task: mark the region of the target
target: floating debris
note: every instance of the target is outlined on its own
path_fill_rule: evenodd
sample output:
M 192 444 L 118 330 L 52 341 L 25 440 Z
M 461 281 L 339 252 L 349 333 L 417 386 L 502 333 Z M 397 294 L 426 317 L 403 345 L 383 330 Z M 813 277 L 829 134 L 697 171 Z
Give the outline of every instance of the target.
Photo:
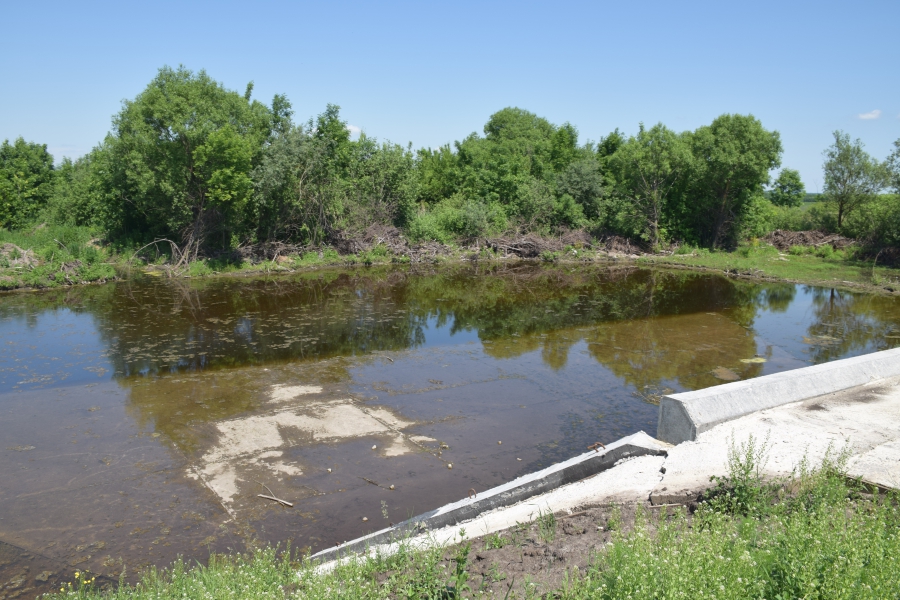
M 754 357 L 752 358 L 744 359 L 740 359 L 740 362 L 747 364 L 759 364 L 767 362 L 767 359 L 763 357 Z
M 736 381 L 740 379 L 739 375 L 730 369 L 723 367 L 718 367 L 712 371 L 713 376 L 721 380 L 726 381 Z
M 841 339 L 826 335 L 817 336 L 803 337 L 803 343 L 814 345 L 824 346 L 840 344 Z

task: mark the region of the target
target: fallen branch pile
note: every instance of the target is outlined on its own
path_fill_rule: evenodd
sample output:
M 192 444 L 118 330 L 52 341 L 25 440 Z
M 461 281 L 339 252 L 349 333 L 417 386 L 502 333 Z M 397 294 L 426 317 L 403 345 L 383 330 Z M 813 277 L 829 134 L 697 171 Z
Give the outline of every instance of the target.
M 840 250 L 857 243 L 854 239 L 847 238 L 837 234 L 829 234 L 819 231 L 795 231 L 777 230 L 764 237 L 763 241 L 771 244 L 782 251 L 787 251 L 793 246 L 812 246 L 817 247 L 826 245 L 830 245 L 836 250 Z

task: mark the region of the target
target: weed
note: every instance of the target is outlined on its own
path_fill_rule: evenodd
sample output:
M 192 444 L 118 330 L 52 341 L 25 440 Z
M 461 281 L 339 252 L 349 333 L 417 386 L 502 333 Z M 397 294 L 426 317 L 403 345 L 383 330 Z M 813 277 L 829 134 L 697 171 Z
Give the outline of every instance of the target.
M 554 513 L 548 508 L 547 513 L 540 510 L 536 521 L 539 537 L 546 543 L 552 543 L 556 536 L 557 524 L 557 520 Z
M 547 250 L 540 253 L 540 257 L 542 261 L 547 262 L 554 263 L 552 262 L 557 262 L 560 256 L 559 252 L 555 252 Z
M 501 549 L 513 541 L 497 533 L 488 535 L 484 539 L 484 550 Z
M 762 500 L 770 494 L 769 486 L 764 485 L 761 473 L 767 462 L 770 449 L 769 433 L 761 444 L 751 433 L 746 441 L 736 446 L 733 433 L 729 443 L 728 456 L 728 476 L 724 477 L 713 476 L 710 480 L 717 484 L 708 494 L 709 501 L 717 512 L 750 516 L 758 516 L 759 511 L 763 509 L 765 504 Z
M 831 258 L 835 253 L 834 249 L 830 244 L 825 244 L 816 248 L 814 254 L 821 258 Z
M 497 582 L 504 581 L 507 577 L 505 573 L 500 572 L 498 563 L 493 562 L 490 567 L 487 576 L 492 582 Z
M 447 591 L 450 592 L 452 598 L 462 598 L 461 594 L 472 591 L 468 583 L 469 574 L 467 568 L 468 557 L 471 547 L 471 541 L 463 545 L 458 548 L 457 552 L 453 559 L 454 568 L 451 578 L 448 582 Z
M 188 274 L 192 277 L 200 277 L 212 274 L 214 272 L 212 268 L 207 264 L 207 261 L 203 260 L 199 260 L 191 263 L 188 269 Z
M 606 527 L 610 532 L 620 531 L 622 526 L 622 520 L 621 507 L 617 504 L 612 510 L 607 520 Z

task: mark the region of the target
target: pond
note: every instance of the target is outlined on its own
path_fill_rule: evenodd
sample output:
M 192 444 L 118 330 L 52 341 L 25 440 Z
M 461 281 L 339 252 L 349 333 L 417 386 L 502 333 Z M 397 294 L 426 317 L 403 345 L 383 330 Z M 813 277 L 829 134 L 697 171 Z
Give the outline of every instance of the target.
M 211 551 L 240 550 L 258 543 L 287 543 L 316 551 L 496 485 L 639 430 L 655 435 L 659 396 L 900 346 L 900 303 L 891 298 L 789 284 L 759 284 L 706 274 L 627 267 L 517 264 L 500 266 L 400 267 L 248 278 L 180 279 L 142 278 L 110 285 L 0 295 L 0 583 L 26 572 L 29 585 L 40 591 L 39 571 L 53 574 L 46 585 L 74 566 L 117 579 L 150 564 L 165 565 L 179 556 L 203 562 Z M 294 504 L 287 507 L 259 496 L 274 496 Z

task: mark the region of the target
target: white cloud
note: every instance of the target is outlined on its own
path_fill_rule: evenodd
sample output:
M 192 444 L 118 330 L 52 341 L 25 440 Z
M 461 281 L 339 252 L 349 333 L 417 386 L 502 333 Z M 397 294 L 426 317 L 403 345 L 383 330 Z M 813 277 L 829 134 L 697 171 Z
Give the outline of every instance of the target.
M 361 132 L 361 128 L 351 124 L 347 124 L 346 128 L 351 134 L 353 136 L 357 135 Z
M 883 111 L 876 109 L 869 112 L 860 114 L 858 116 L 859 119 L 866 120 L 871 120 L 878 119 Z

